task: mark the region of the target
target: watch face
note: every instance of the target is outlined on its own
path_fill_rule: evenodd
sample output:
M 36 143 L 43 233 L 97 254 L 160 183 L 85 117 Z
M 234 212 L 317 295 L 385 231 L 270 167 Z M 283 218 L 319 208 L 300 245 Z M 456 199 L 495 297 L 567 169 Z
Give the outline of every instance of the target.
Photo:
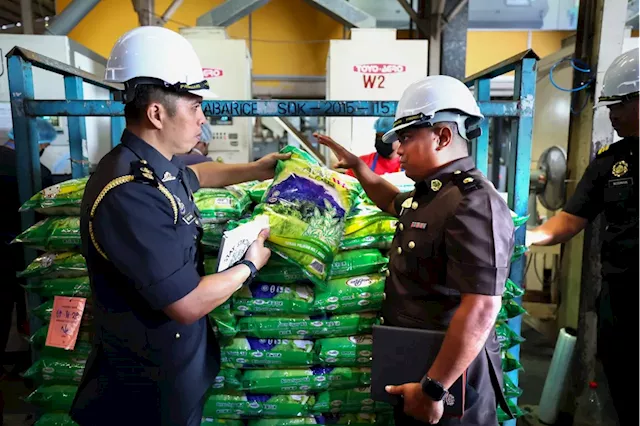
M 426 380 L 423 386 L 423 390 L 425 394 L 435 401 L 439 401 L 443 399 L 446 393 L 445 389 L 438 383 L 434 381 L 430 380 Z

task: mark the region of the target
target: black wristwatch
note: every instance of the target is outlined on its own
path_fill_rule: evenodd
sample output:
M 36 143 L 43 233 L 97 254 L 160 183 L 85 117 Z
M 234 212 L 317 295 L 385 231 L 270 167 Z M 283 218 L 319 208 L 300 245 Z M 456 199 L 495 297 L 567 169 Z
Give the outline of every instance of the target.
M 246 285 L 251 283 L 255 278 L 258 272 L 257 268 L 255 266 L 251 261 L 245 259 L 238 262 L 237 265 L 246 265 L 250 270 L 250 277 L 245 281 L 243 285 Z
M 434 401 L 440 401 L 444 399 L 448 392 L 441 383 L 426 376 L 420 382 L 424 394 Z

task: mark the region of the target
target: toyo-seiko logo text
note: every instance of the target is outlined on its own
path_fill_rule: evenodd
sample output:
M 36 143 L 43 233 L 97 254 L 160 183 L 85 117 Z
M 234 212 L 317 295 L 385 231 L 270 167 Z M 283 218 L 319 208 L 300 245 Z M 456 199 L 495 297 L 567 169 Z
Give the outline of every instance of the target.
M 356 288 L 360 288 L 369 286 L 372 282 L 371 278 L 370 278 L 366 276 L 361 276 L 363 277 L 358 277 L 348 280 L 346 284 L 349 286 Z
M 364 88 L 369 89 L 379 88 L 384 89 L 384 85 L 386 78 L 385 74 L 391 74 L 402 73 L 406 71 L 406 66 L 398 64 L 361 64 L 353 66 L 353 71 L 359 73 L 363 74 L 363 82 Z
M 202 71 L 203 71 L 203 75 L 205 79 L 214 78 L 223 76 L 223 71 L 222 69 L 212 68 L 203 68 Z

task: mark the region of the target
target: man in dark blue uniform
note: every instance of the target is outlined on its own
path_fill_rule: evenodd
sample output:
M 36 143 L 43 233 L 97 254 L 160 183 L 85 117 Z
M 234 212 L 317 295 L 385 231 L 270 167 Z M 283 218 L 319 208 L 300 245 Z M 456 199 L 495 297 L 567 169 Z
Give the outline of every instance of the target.
M 640 86 L 639 77 L 640 65 L 638 47 L 617 57 L 605 74 L 602 92 L 597 107 L 609 107 L 612 125 L 622 140 L 601 148 L 582 176 L 573 195 L 567 202 L 564 209 L 539 227 L 527 232 L 527 244 L 542 245 L 552 245 L 566 242 L 575 236 L 600 214 L 604 213 L 605 226 L 601 251 L 602 275 L 602 285 L 598 306 L 598 354 L 603 366 L 613 401 L 621 424 L 638 424 L 638 413 L 634 408 L 637 400 L 633 393 L 625 392 L 630 376 L 636 377 L 630 368 L 636 368 L 638 359 L 638 318 L 636 301 L 638 297 L 638 233 L 639 205 L 638 192 L 639 92 Z
M 399 218 L 391 250 L 383 307 L 383 324 L 387 326 L 445 331 L 444 341 L 433 364 L 425 367 L 428 374 L 412 383 L 388 387 L 387 392 L 402 396 L 403 404 L 396 409 L 395 424 L 405 426 L 432 424 L 444 425 L 497 426 L 497 405 L 510 414 L 502 389 L 502 373 L 499 347 L 494 328 L 509 271 L 514 245 L 514 228 L 509 208 L 491 183 L 475 167 L 467 145 L 483 116 L 468 88 L 460 81 L 448 76 L 431 76 L 409 85 L 399 102 L 393 128 L 382 137 L 387 144 L 399 139 L 398 155 L 407 176 L 416 182 L 414 192 L 403 193 L 370 170 L 364 162 L 326 137 L 320 141 L 334 151 L 339 160 L 338 166 L 352 169 L 368 195 L 379 208 Z M 474 389 L 475 402 L 467 405 L 463 418 L 443 417 L 445 398 L 450 387 L 465 373 L 468 386 Z
M 123 96 L 127 126 L 122 136 L 122 143 L 103 158 L 87 184 L 82 204 L 81 225 L 82 243 L 91 282 L 95 332 L 94 344 L 70 414 L 81 426 L 170 425 L 200 426 L 205 397 L 219 370 L 220 350 L 206 314 L 223 303 L 266 263 L 271 253 L 264 245 L 267 231 L 250 247 L 242 263 L 217 274 L 204 276 L 199 242 L 202 232 L 199 215 L 192 194 L 201 187 L 220 187 L 245 181 L 272 177 L 277 160 L 287 158 L 276 153 L 251 164 L 226 165 L 212 162 L 186 167 L 173 155 L 189 151 L 198 141 L 205 118 L 201 108 L 202 96 L 208 92 L 199 61 L 189 42 L 177 33 L 160 27 L 145 26 L 133 30 L 121 37 L 113 49 L 106 68 L 107 81 L 124 83 Z

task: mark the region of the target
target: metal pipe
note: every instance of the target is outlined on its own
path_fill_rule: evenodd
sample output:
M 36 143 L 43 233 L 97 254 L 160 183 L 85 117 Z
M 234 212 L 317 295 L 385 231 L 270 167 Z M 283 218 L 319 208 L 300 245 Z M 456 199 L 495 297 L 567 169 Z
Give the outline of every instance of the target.
M 300 82 L 326 82 L 326 76 L 316 76 L 294 75 L 257 74 L 253 74 L 252 77 L 252 81 L 277 81 Z
M 448 15 L 443 17 L 442 29 L 444 29 L 449 22 L 454 19 L 457 14 L 465 7 L 468 2 L 468 0 L 460 0 L 458 3 L 451 11 Z
M 34 23 L 31 2 L 31 0 L 20 0 L 21 16 L 21 22 L 23 29 L 23 34 L 34 34 Z
M 44 32 L 50 35 L 68 35 L 71 30 L 101 1 L 99 0 L 73 0 L 53 21 Z
M 182 5 L 183 1 L 184 0 L 173 0 L 172 2 L 166 10 L 161 17 L 162 24 L 166 24 L 169 20 L 175 13 L 180 6 Z

